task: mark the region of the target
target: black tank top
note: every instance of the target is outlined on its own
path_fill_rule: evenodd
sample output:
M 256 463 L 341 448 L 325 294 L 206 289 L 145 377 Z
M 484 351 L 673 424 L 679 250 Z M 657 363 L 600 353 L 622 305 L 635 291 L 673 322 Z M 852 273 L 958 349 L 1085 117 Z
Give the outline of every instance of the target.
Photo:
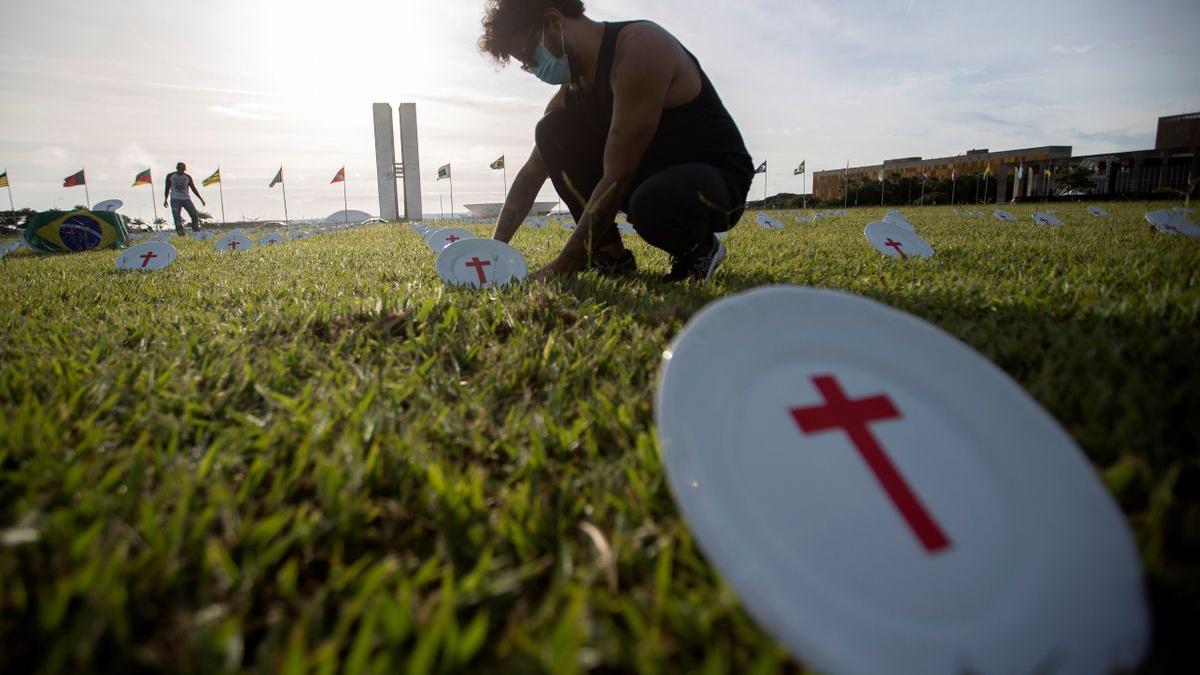
M 695 56 L 685 49 L 698 68 L 702 84 L 700 93 L 688 103 L 664 109 L 656 132 L 638 168 L 636 182 L 640 183 L 650 176 L 673 165 L 695 162 L 710 163 L 728 172 L 734 180 L 744 182 L 743 189 L 748 189 L 753 177 L 753 164 L 739 130 Z M 589 133 L 602 144 L 606 141 L 613 114 L 613 96 L 611 84 L 611 69 L 618 35 L 626 26 L 639 22 L 605 23 L 603 38 L 598 58 L 596 73 L 591 90 L 585 94 L 579 86 L 569 87 L 565 99 L 567 109 L 580 116 Z

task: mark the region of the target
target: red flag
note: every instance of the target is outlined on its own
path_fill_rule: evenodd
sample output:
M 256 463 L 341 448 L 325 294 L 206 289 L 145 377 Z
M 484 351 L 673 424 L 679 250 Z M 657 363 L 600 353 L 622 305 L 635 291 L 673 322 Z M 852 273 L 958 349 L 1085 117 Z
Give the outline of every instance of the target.
M 269 186 L 272 189 L 275 185 L 283 182 L 283 177 L 282 168 L 281 166 L 276 175 L 271 182 Z
M 72 187 L 86 184 L 84 169 L 77 173 L 65 178 L 64 180 L 63 187 Z
M 134 187 L 146 184 L 152 184 L 151 169 L 147 169 L 137 174 L 132 185 Z
M 345 181 L 345 169 L 343 166 L 336 174 L 331 181 L 331 185 L 332 184 Z

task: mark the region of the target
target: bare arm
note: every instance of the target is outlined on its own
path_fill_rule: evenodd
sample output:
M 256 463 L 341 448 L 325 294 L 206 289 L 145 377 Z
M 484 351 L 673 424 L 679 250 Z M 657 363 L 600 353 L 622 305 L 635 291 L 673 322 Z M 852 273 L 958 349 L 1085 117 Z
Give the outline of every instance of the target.
M 549 172 L 536 148 L 534 148 L 528 160 L 518 173 L 508 193 L 497 222 L 493 238 L 506 243 L 510 241 L 528 214 L 536 197 L 549 176 Z
M 536 147 L 535 147 L 525 165 L 521 168 L 509 190 L 497 222 L 493 239 L 509 243 L 530 211 L 536 197 L 549 176 L 549 172 Z M 564 107 L 564 88 L 560 89 L 546 106 L 546 113 Z
M 677 46 L 671 37 L 660 29 L 648 28 L 645 33 L 629 40 L 625 48 L 614 56 L 612 87 L 614 96 L 614 112 L 604 152 L 604 174 L 590 197 L 584 216 L 557 259 L 550 266 L 556 273 L 567 273 L 581 268 L 591 242 L 600 240 L 605 233 L 601 228 L 612 228 L 615 214 L 630 192 L 637 169 L 657 129 L 674 73 L 674 56 Z
M 166 205 L 169 198 L 171 187 L 171 175 L 173 174 L 168 174 L 165 181 L 164 190 L 164 206 Z
M 194 181 L 190 175 L 188 177 L 189 185 L 191 190 L 197 197 L 201 201 L 202 205 L 206 205 L 206 203 L 196 187 Z

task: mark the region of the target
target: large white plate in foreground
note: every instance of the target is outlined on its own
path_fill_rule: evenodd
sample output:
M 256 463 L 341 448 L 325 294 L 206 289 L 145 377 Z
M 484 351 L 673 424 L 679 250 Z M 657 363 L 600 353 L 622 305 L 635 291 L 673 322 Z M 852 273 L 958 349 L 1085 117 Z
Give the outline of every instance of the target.
M 173 263 L 177 256 L 177 250 L 171 244 L 154 241 L 148 241 L 131 247 L 122 252 L 115 260 L 116 269 L 125 270 L 154 271 L 162 269 Z
M 507 244 L 491 239 L 474 238 L 457 241 L 445 247 L 437 257 L 436 268 L 438 275 L 448 283 L 473 287 L 492 286 L 502 287 L 513 281 L 523 279 L 527 273 L 527 265 L 521 253 Z
M 665 354 L 655 400 L 655 419 L 670 488 L 695 536 L 755 617 L 809 666 L 827 673 L 1100 673 L 1135 668 L 1147 646 L 1150 632 L 1137 552 L 1123 516 L 1070 436 L 1009 377 L 966 345 L 911 315 L 841 291 L 770 286 L 717 301 L 695 316 Z
M 874 248 L 887 256 L 906 259 L 915 258 L 927 259 L 934 255 L 934 249 L 921 237 L 910 229 L 893 222 L 879 221 L 867 225 L 864 229 L 864 234 Z

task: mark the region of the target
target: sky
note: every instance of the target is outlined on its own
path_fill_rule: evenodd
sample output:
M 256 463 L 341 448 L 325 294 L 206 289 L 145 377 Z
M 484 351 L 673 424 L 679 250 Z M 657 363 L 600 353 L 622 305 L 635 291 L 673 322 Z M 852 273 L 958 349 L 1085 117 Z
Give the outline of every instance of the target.
M 86 166 L 91 199 L 122 198 L 126 215 L 150 219 L 166 173 L 183 160 L 198 183 L 220 165 L 228 220 L 283 218 L 281 190 L 267 185 L 283 165 L 291 218 L 319 218 L 342 209 L 342 189 L 329 180 L 345 164 L 350 208 L 378 214 L 371 103 L 417 102 L 425 216 L 450 209 L 449 183 L 435 180 L 438 165 L 453 164 L 455 204 L 500 201 L 504 176 L 487 165 L 504 154 L 510 181 L 531 151 L 534 127 L 554 89 L 512 66 L 501 70 L 477 51 L 483 0 L 207 0 L 203 3 L 132 0 L 39 0 L 0 7 L 0 169 L 8 171 L 17 208 L 65 208 L 84 202 L 83 188 L 62 188 L 62 179 Z M 1070 144 L 1077 154 L 1152 148 L 1157 117 L 1200 110 L 1200 4 L 1193 0 L 1009 2 L 918 0 L 593 0 L 586 13 L 596 20 L 652 19 L 665 27 L 698 57 L 739 126 L 756 164 L 767 160 L 770 171 L 757 177 L 750 196 L 801 191 L 808 180 L 791 173 L 805 159 L 809 171 L 878 163 L 887 158 L 952 156 L 973 148 L 1005 149 Z M 136 172 L 152 167 L 157 195 L 131 185 Z M 200 188 L 219 220 L 217 187 Z M 539 198 L 556 200 L 548 182 Z

